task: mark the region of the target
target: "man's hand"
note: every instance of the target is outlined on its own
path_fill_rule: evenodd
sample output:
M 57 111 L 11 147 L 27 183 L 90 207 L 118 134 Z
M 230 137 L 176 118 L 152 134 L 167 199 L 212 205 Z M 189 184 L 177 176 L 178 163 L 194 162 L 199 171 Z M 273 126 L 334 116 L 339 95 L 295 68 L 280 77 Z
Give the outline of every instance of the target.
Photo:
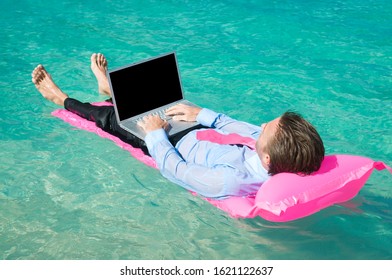
M 141 120 L 137 123 L 140 127 L 142 127 L 145 132 L 148 133 L 155 130 L 163 128 L 166 129 L 168 126 L 168 122 L 164 120 L 162 120 L 159 116 L 155 115 L 147 115 Z
M 196 121 L 197 116 L 201 110 L 201 108 L 187 105 L 183 104 L 178 104 L 166 110 L 165 114 L 169 116 L 172 116 L 173 120 L 180 121 L 192 122 Z

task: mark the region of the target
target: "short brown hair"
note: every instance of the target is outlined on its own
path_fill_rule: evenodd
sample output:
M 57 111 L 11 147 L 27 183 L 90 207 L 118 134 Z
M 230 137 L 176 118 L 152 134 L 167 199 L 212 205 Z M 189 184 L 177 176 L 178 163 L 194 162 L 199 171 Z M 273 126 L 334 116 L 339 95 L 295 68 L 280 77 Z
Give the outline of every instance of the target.
M 319 169 L 324 158 L 325 151 L 322 139 L 314 127 L 299 114 L 292 111 L 286 111 L 281 117 L 279 121 L 277 130 L 275 135 L 268 144 L 266 149 L 270 157 L 269 174 L 273 175 L 282 172 L 287 172 L 308 175 Z

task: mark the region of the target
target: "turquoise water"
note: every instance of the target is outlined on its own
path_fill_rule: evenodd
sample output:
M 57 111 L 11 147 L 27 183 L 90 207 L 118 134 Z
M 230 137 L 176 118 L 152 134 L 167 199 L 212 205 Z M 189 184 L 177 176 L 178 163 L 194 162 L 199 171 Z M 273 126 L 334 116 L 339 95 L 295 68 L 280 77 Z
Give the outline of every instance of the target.
M 374 172 L 359 194 L 349 202 L 331 207 L 306 218 L 286 223 L 272 223 L 261 219 L 234 219 L 202 200 L 163 178 L 158 172 L 137 161 L 111 142 L 90 133 L 76 129 L 50 115 L 56 106 L 43 99 L 32 85 L 30 73 L 39 62 L 45 66 L 59 86 L 71 96 L 88 102 L 102 100 L 103 96 L 98 95 L 96 82 L 89 68 L 90 55 L 94 52 L 103 52 L 109 60 L 109 69 L 173 50 L 177 52 L 186 97 L 192 101 L 243 120 L 258 124 L 273 119 L 289 108 L 300 112 L 316 126 L 322 136 L 328 154 L 340 153 L 366 156 L 392 165 L 392 2 L 388 0 L 308 1 L 219 1 L 215 0 L 197 1 L 76 1 L 2 0 L 0 28 L 1 79 L 0 86 L 2 105 L 0 109 L 0 259 L 392 259 L 392 176 L 386 171 Z

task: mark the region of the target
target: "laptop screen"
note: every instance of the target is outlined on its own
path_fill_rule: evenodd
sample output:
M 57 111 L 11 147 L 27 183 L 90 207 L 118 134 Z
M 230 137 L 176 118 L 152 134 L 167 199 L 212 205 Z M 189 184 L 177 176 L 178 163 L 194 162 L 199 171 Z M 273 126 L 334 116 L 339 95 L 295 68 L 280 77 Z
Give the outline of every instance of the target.
M 111 85 L 120 120 L 124 120 L 182 99 L 183 97 L 180 79 L 175 53 L 170 53 L 165 55 L 154 58 L 111 71 L 109 71 Z

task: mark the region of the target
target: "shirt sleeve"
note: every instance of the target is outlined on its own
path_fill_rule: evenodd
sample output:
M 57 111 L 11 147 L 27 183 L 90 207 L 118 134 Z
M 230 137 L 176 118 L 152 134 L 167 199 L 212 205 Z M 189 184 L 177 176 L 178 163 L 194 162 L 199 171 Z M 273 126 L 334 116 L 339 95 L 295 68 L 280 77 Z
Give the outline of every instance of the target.
M 238 171 L 227 165 L 217 165 L 212 168 L 185 161 L 169 141 L 165 132 L 162 128 L 151 132 L 146 135 L 145 141 L 151 155 L 155 160 L 162 175 L 171 181 L 181 186 L 190 191 L 196 192 L 202 196 L 219 199 L 232 195 L 239 196 L 244 194 L 238 193 L 238 184 L 243 183 L 243 176 L 239 176 Z M 241 178 L 241 182 L 237 181 Z
M 217 128 L 225 132 L 230 133 L 236 133 L 244 136 L 248 136 L 252 137 L 256 139 L 259 135 L 261 131 L 261 127 L 249 123 L 236 120 L 226 115 L 221 113 L 217 113 L 207 108 L 203 108 L 200 112 L 197 117 L 197 121 L 201 124 L 208 127 Z

